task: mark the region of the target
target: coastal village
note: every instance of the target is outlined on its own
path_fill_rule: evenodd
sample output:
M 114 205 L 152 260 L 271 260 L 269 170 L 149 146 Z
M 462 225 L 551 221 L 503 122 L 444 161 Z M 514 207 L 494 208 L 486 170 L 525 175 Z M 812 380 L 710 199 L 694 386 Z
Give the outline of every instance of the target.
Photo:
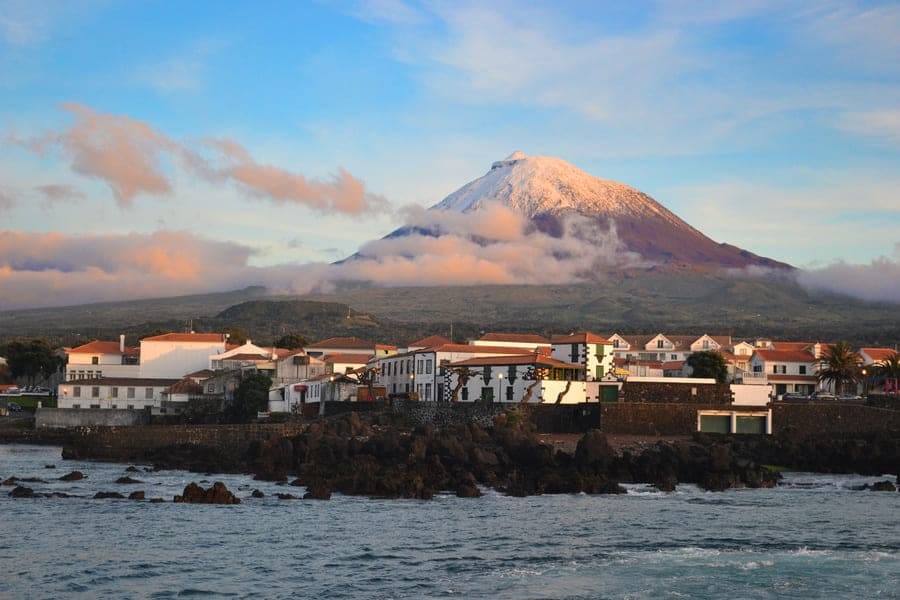
M 231 343 L 226 333 L 163 333 L 141 339 L 138 347 L 126 346 L 124 334 L 119 340 L 97 340 L 66 350 L 64 380 L 57 385 L 57 407 L 38 409 L 38 425 L 52 426 L 128 424 L 130 415 L 169 417 L 201 410 L 215 413 L 233 401 L 240 382 L 253 373 L 265 375 L 271 381 L 266 408 L 258 412 L 257 419 L 330 414 L 335 407 L 377 402 L 415 402 L 425 404 L 461 404 L 499 406 L 539 405 L 580 407 L 628 402 L 696 404 L 696 430 L 724 433 L 772 433 L 773 402 L 863 402 L 864 396 L 897 397 L 897 379 L 884 375 L 883 366 L 897 360 L 896 350 L 888 347 L 865 347 L 853 350 L 857 373 L 847 381 L 822 376 L 832 345 L 824 342 L 779 341 L 766 339 L 739 340 L 717 335 L 641 335 L 577 333 L 547 337 L 535 334 L 490 332 L 460 344 L 438 334 L 397 347 L 352 337 L 329 338 L 294 349 Z M 717 379 L 697 376 L 690 357 L 710 353 L 720 357 L 726 371 Z M 8 385 L 2 398 L 11 401 L 22 391 Z

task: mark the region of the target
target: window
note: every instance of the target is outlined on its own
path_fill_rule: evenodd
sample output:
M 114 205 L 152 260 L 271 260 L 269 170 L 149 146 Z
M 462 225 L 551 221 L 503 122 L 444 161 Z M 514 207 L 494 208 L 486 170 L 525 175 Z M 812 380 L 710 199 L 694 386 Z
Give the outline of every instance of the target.
M 756 373 L 762 373 L 763 371 L 763 366 L 761 365 L 753 365 L 753 372 Z
M 100 405 L 98 404 L 91 404 L 90 407 L 92 409 L 99 409 L 100 407 Z
M 73 389 L 73 397 L 79 398 L 81 395 L 81 387 L 79 386 L 74 386 Z
M 96 374 L 96 378 L 98 379 L 102 379 L 102 371 L 97 371 Z
M 70 370 L 69 373 L 69 380 L 75 380 L 76 378 L 76 371 L 74 370 Z
M 149 387 L 145 389 L 145 399 L 153 399 L 153 388 Z
M 807 371 L 806 365 L 800 365 L 799 368 L 799 373 L 800 375 L 804 375 L 808 372 Z
M 506 400 L 508 401 L 512 401 L 513 399 L 513 386 L 509 385 L 506 389 Z
M 619 348 L 619 343 L 621 342 L 617 339 L 614 339 L 613 342 L 613 347 L 615 348 Z
M 84 379 L 85 377 L 85 371 L 83 370 L 79 370 L 78 373 L 78 379 Z
M 116 409 L 119 407 L 115 404 L 112 404 L 111 407 L 112 409 Z
M 671 360 L 678 360 L 678 355 L 676 354 L 671 354 Z
M 572 343 L 570 350 L 570 358 L 571 358 L 570 362 L 577 363 L 579 356 L 579 345 L 576 343 Z
M 208 383 L 207 386 L 207 393 L 214 393 L 215 389 L 215 387 L 213 383 Z
M 705 339 L 704 338 L 702 345 L 703 348 L 705 349 L 709 349 L 710 345 L 709 344 L 709 340 Z
M 427 402 L 428 401 L 432 400 L 432 384 L 430 383 L 426 383 L 424 387 L 425 391 L 424 394 L 424 398 Z
M 411 358 L 407 360 L 407 365 L 406 372 L 408 373 L 412 373 L 412 360 Z
M 660 349 L 664 348 L 664 340 L 660 339 L 658 340 L 657 341 L 657 348 Z
M 464 401 L 468 401 L 469 397 L 468 391 L 468 387 L 467 386 L 462 388 L 461 393 L 461 399 Z
M 773 374 L 777 374 L 778 372 L 778 365 L 773 365 L 773 371 L 772 369 Z
M 131 387 L 130 387 L 128 388 L 127 389 L 127 398 L 131 399 L 135 398 L 135 388 Z
M 132 404 L 128 404 L 127 407 L 129 410 L 133 410 L 134 409 L 134 405 Z
M 94 398 L 99 398 L 100 394 L 100 388 L 96 386 L 95 386 L 91 388 L 91 397 Z
M 92 370 L 88 370 L 87 373 L 87 379 L 93 379 L 94 377 L 94 371 Z
M 91 359 L 91 364 L 94 365 L 98 365 L 99 363 L 99 357 L 95 356 L 94 355 Z
M 786 365 L 782 365 L 781 368 L 781 372 L 782 374 L 786 374 L 787 370 Z
M 425 362 L 425 373 L 428 374 L 432 374 L 432 362 L 430 359 Z
M 118 388 L 116 387 L 112 387 L 111 390 L 111 397 L 114 398 L 118 398 Z
M 74 409 L 80 409 L 81 407 L 81 405 L 79 404 L 73 404 L 72 407 Z

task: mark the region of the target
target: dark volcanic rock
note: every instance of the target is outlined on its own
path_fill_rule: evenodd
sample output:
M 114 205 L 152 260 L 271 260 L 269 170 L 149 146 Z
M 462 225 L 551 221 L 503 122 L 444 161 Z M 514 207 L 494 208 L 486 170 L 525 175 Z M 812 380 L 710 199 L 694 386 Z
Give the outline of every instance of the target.
M 73 471 L 59 478 L 62 481 L 77 481 L 83 479 L 84 475 L 79 471 Z
M 298 497 L 292 494 L 286 493 L 276 493 L 275 495 L 278 499 L 283 500 L 294 500 L 298 499 Z
M 869 488 L 872 491 L 882 491 L 893 492 L 898 491 L 896 487 L 893 483 L 888 480 L 873 483 Z
M 8 493 L 8 496 L 14 498 L 31 498 L 35 497 L 33 489 L 23 486 L 16 486 L 13 490 Z
M 265 494 L 261 491 L 258 489 L 254 489 L 251 495 L 254 498 L 264 498 Z
M 151 503 L 163 503 L 166 501 L 162 498 L 153 498 L 148 501 Z
M 0 486 L 7 487 L 13 487 L 17 485 L 18 478 L 13 476 L 14 477 L 9 477 L 9 478 L 0 482 Z
M 192 482 L 186 486 L 182 494 L 174 497 L 173 501 L 177 503 L 227 504 L 239 504 L 241 500 L 232 494 L 222 482 L 215 482 L 211 488 L 204 489 L 197 484 Z
M 95 499 L 123 499 L 126 497 L 120 493 L 116 492 L 112 492 L 98 491 L 94 496 Z
M 127 472 L 133 473 L 137 472 L 141 472 L 139 471 L 141 470 L 134 466 L 130 466 L 124 470 Z
M 143 491 L 135 491 L 131 493 L 130 493 L 128 497 L 129 500 L 144 500 L 145 498 L 145 492 Z
M 459 486 L 456 491 L 456 496 L 463 498 L 477 498 L 482 496 L 481 492 L 477 487 L 464 483 Z
M 330 500 L 332 495 L 331 487 L 325 482 L 316 482 L 308 487 L 307 492 L 304 494 L 303 499 L 323 500 Z
M 132 478 L 128 476 L 124 476 L 117 479 L 115 483 L 120 484 L 139 484 L 144 482 Z
M 44 468 L 47 469 L 55 469 L 56 467 L 57 466 L 52 464 L 51 464 L 44 465 Z

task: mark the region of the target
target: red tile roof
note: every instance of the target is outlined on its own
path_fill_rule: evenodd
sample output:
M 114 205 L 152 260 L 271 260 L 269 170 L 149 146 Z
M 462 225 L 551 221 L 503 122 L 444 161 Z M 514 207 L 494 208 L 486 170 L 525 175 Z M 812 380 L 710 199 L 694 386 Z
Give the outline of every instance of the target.
M 82 387 L 89 386 L 109 386 L 132 387 L 168 387 L 178 382 L 178 379 L 133 378 L 111 378 L 72 380 L 61 383 L 61 387 L 78 386 Z
M 584 343 L 605 344 L 612 345 L 612 342 L 602 336 L 589 332 L 585 332 L 566 335 L 554 335 L 551 339 L 552 344 L 576 343 Z
M 879 363 L 887 360 L 894 355 L 899 353 L 897 351 L 891 348 L 878 348 L 874 347 L 868 348 L 861 348 L 860 351 L 866 353 L 874 362 Z
M 809 342 L 795 342 L 773 341 L 771 343 L 774 350 L 785 351 L 803 351 L 813 347 L 815 343 Z
M 134 355 L 139 354 L 139 348 L 134 348 L 126 347 L 124 353 L 120 351 L 120 346 L 119 342 L 111 341 L 101 341 L 95 340 L 86 344 L 73 348 L 68 351 L 69 354 L 97 354 Z
M 209 369 L 201 369 L 203 370 L 196 371 L 185 376 L 187 378 L 202 379 L 206 379 L 215 375 L 215 372 Z
M 775 350 L 757 349 L 755 352 L 760 358 L 767 362 L 793 362 L 810 363 L 817 362 L 815 358 L 810 352 L 795 350 Z
M 324 362 L 330 364 L 340 363 L 351 364 L 366 364 L 371 359 L 371 355 L 365 354 L 343 353 L 326 354 L 323 358 Z
M 311 344 L 305 347 L 307 349 L 328 349 L 365 350 L 374 350 L 376 346 L 373 342 L 368 341 L 355 337 L 334 337 Z
M 260 355 L 262 354 L 248 353 L 235 354 L 237 355 L 218 357 L 214 357 L 213 360 L 220 361 L 236 361 L 263 362 L 272 360 L 270 354 Z
M 535 334 L 503 333 L 491 332 L 481 336 L 477 341 L 508 343 L 520 343 L 539 344 L 546 345 L 550 344 L 550 340 L 542 336 Z
M 521 355 L 509 356 L 479 357 L 471 358 L 451 363 L 446 366 L 455 367 L 505 366 L 522 365 L 532 365 L 551 368 L 561 368 L 583 370 L 582 366 L 564 362 L 536 353 L 530 353 Z
M 164 391 L 168 393 L 186 393 L 188 394 L 193 393 L 195 394 L 203 392 L 203 386 L 189 378 L 186 378 L 181 380 L 169 387 Z
M 409 343 L 406 347 L 413 348 L 424 348 L 452 343 L 451 339 L 438 335 L 434 335 Z
M 224 334 L 218 333 L 167 333 L 151 337 L 144 338 L 140 341 L 150 341 L 154 342 L 158 341 L 165 342 L 194 342 L 203 343 L 224 342 L 225 339 Z
M 527 348 L 503 346 L 472 345 L 468 344 L 451 344 L 453 343 L 430 348 L 424 350 L 438 352 L 461 352 L 477 354 L 497 354 L 508 355 L 535 354 L 532 350 Z

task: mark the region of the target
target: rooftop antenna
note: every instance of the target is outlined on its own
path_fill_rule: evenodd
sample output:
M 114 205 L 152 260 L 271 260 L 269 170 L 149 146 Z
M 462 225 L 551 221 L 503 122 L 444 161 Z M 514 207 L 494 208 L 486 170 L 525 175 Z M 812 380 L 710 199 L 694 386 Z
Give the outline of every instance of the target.
M 451 343 L 453 342 L 453 322 L 451 319 L 450 324 L 450 335 L 449 335 Z

